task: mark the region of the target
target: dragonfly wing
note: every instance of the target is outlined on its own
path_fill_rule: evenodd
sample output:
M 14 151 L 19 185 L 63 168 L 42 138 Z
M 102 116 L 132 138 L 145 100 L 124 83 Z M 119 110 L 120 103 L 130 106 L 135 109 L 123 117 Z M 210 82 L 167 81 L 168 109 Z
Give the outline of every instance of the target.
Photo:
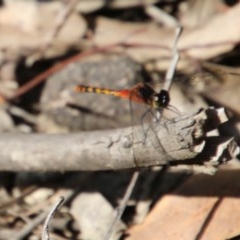
M 158 112 L 147 105 L 134 103 L 130 97 L 130 105 L 131 119 L 133 131 L 133 144 L 134 142 L 133 150 L 133 154 L 136 165 L 139 165 L 138 160 L 141 159 L 141 151 L 145 146 L 144 150 L 157 151 L 157 154 L 160 154 L 162 159 L 164 155 L 167 157 L 167 155 L 161 142 L 164 141 L 158 137 L 157 131 L 154 127 L 158 124 L 155 122 L 160 120 L 157 117 Z M 153 152 L 149 152 L 149 156 L 154 155 L 156 156 L 156 151 L 153 155 Z M 156 161 L 157 164 L 159 159 L 151 159 L 152 161 Z M 142 161 L 141 164 L 145 165 Z
M 159 127 L 164 127 L 163 123 L 162 125 L 161 122 L 161 113 L 158 111 L 154 109 L 148 109 L 146 113 L 143 115 L 142 124 L 144 131 L 144 140 L 143 145 L 151 144 L 152 146 L 152 151 L 155 151 L 159 154 L 157 155 L 161 155 L 161 159 L 164 159 L 164 155 L 167 159 L 167 153 L 164 148 L 162 143 L 164 140 L 158 135 L 158 131 Z M 157 158 L 155 162 L 159 162 Z M 161 162 L 164 163 L 166 162 Z

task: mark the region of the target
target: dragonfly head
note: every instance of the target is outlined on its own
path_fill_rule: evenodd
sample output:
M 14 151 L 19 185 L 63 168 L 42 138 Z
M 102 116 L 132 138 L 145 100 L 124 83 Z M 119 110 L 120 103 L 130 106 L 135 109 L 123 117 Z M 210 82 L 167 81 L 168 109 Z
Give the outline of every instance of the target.
M 153 98 L 153 107 L 156 108 L 164 108 L 168 107 L 170 101 L 170 97 L 168 91 L 162 89 L 160 92 L 155 94 Z

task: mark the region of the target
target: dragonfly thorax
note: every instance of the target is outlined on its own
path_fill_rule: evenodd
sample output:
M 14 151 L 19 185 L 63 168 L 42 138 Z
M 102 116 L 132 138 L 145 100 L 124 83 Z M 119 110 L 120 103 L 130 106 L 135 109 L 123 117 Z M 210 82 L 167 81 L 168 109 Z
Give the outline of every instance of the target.
M 152 104 L 154 108 L 166 108 L 168 105 L 170 101 L 170 97 L 168 91 L 162 89 L 159 93 L 154 94 L 153 99 L 153 100 Z

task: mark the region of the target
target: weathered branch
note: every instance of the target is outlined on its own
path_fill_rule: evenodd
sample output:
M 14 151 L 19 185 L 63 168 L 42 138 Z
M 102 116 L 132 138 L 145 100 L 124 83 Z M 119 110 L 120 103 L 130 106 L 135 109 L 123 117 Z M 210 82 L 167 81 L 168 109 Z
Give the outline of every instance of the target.
M 132 128 L 119 129 L 104 131 L 85 132 L 73 134 L 57 134 L 53 135 L 41 134 L 13 134 L 5 133 L 0 135 L 0 171 L 59 171 L 82 170 L 87 171 L 120 169 L 161 165 L 169 163 L 188 159 L 192 159 L 201 152 L 205 144 L 205 137 L 204 124 L 212 119 L 206 119 L 205 112 L 190 115 L 184 115 L 173 120 L 167 121 L 163 124 L 158 123 L 154 123 L 162 145 L 156 150 L 156 136 L 153 134 L 148 134 L 144 144 L 143 145 L 142 133 L 139 140 L 136 135 L 133 139 Z M 135 129 L 135 131 L 143 132 L 142 125 Z

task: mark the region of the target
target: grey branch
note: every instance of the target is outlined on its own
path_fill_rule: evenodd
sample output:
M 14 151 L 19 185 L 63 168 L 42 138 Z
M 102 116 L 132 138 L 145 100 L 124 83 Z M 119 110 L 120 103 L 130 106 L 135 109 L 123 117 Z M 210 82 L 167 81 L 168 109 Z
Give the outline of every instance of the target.
M 154 134 L 147 134 L 146 139 L 143 144 L 142 134 L 139 134 L 140 138 L 133 137 L 133 133 L 132 128 L 119 129 L 103 131 L 85 132 L 70 134 L 11 134 L 5 133 L 0 135 L 0 171 L 65 171 L 80 170 L 85 171 L 108 170 L 115 170 L 128 168 L 143 167 L 168 164 L 173 161 L 181 163 L 182 160 L 192 159 L 202 151 L 206 142 L 205 139 L 204 124 L 212 120 L 207 118 L 204 112 L 188 115 L 184 115 L 173 120 L 167 120 L 164 124 L 154 123 L 159 137 L 161 141 L 161 146 L 157 150 Z M 134 131 L 143 132 L 142 126 L 138 126 Z
M 44 223 L 42 234 L 42 240 L 50 240 L 49 232 L 49 228 L 50 222 L 53 217 L 53 216 L 59 208 L 62 203 L 63 203 L 64 199 L 61 195 L 58 200 L 51 209 L 47 216 L 47 217 Z

